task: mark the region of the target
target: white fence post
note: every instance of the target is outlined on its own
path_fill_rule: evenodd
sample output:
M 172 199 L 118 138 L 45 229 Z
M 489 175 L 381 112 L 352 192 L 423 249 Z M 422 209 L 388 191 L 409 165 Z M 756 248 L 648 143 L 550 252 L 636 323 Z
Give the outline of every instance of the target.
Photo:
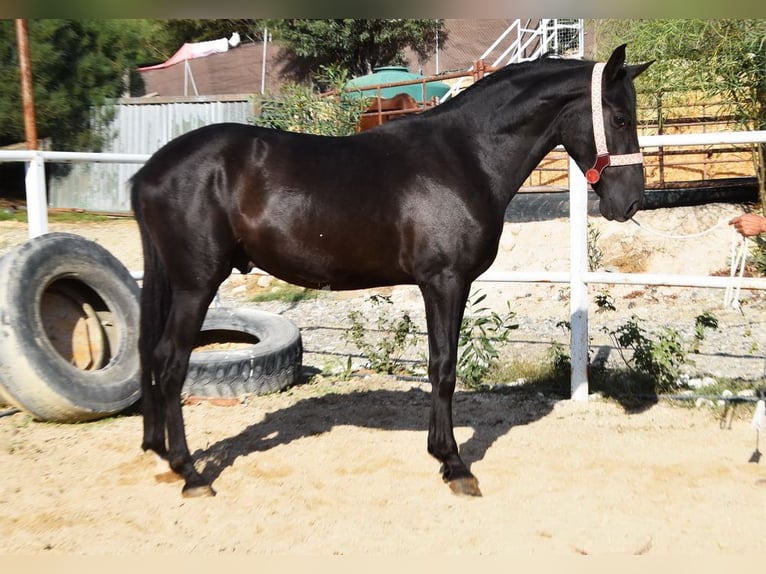
M 588 288 L 584 277 L 588 271 L 587 248 L 587 209 L 588 193 L 586 180 L 576 163 L 570 157 L 569 161 L 570 213 L 570 319 L 571 335 L 570 352 L 571 374 L 571 399 L 575 401 L 588 401 L 588 379 L 587 375 L 588 359 Z
M 30 238 L 36 237 L 48 233 L 47 197 L 45 175 L 45 162 L 40 152 L 34 154 L 30 161 L 26 167 L 25 183 L 28 221 L 28 233 Z

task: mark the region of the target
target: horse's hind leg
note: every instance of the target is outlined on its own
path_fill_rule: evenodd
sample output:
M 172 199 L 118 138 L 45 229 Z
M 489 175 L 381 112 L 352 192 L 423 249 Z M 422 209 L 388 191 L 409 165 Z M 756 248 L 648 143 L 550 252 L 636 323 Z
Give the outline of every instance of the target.
M 429 351 L 429 378 L 432 388 L 432 401 L 428 437 L 428 452 L 442 463 L 442 477 L 456 494 L 481 496 L 477 480 L 460 457 L 453 431 L 452 402 L 456 381 L 457 351 L 459 332 L 467 299 L 469 287 L 461 277 L 451 273 L 444 273 L 438 277 L 433 278 L 421 286 L 427 316 Z
M 195 469 L 186 439 L 180 394 L 187 374 L 190 355 L 203 322 L 207 309 L 214 294 L 210 289 L 187 291 L 174 291 L 172 305 L 164 333 L 154 353 L 156 377 L 163 399 L 168 448 L 167 461 L 173 471 L 182 477 L 185 483 L 183 489 L 183 496 L 207 496 L 215 494 L 211 486 Z
M 161 458 L 166 458 L 167 454 L 165 431 L 164 407 L 161 394 L 158 386 L 153 384 L 151 373 L 148 366 L 142 373 L 142 382 L 141 386 L 142 392 L 143 438 L 141 446 L 142 450 L 147 451 L 151 450 Z
M 165 411 L 164 401 L 159 386 L 152 383 L 151 366 L 142 367 L 142 385 L 143 439 L 141 447 L 144 452 L 152 451 L 156 458 L 156 470 L 155 477 L 157 481 L 164 482 L 176 481 L 179 477 L 174 473 L 168 471 L 167 458 Z

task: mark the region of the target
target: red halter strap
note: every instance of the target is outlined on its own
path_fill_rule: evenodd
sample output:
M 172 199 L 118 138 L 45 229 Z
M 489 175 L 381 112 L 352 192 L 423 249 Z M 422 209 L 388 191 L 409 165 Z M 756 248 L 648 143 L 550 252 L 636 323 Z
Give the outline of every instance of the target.
M 643 164 L 643 154 L 640 152 L 629 154 L 611 155 L 608 151 L 606 142 L 602 104 L 602 77 L 605 63 L 596 63 L 593 70 L 592 77 L 591 97 L 592 121 L 597 157 L 593 167 L 586 171 L 585 176 L 588 183 L 593 184 L 599 181 L 602 171 L 609 166 L 620 166 L 638 164 Z

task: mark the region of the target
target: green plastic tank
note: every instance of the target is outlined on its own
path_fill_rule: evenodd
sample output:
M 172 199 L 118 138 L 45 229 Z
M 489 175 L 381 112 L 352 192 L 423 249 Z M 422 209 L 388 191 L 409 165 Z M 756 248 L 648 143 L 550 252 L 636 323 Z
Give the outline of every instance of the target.
M 346 83 L 346 88 L 365 88 L 369 86 L 372 88 L 359 91 L 350 91 L 352 95 L 368 98 L 378 96 L 378 91 L 373 86 L 389 83 L 424 79 L 422 75 L 409 72 L 405 66 L 384 66 L 375 68 L 373 73 L 355 78 Z M 381 98 L 389 98 L 403 92 L 408 94 L 418 101 L 424 101 L 422 83 L 390 87 L 380 89 Z M 435 97 L 439 99 L 451 89 L 448 84 L 438 81 L 431 81 L 426 83 L 425 101 L 429 101 Z

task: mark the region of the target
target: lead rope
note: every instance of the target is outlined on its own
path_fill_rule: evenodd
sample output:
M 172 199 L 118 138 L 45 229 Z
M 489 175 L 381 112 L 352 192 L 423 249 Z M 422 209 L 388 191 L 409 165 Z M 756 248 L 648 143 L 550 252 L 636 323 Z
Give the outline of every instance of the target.
M 698 233 L 688 234 L 668 234 L 651 228 L 642 224 L 633 218 L 631 218 L 631 221 L 640 228 L 650 233 L 666 239 L 686 239 L 700 237 L 710 233 L 722 225 L 728 224 L 728 219 L 723 219 L 711 227 Z
M 734 230 L 732 230 L 731 251 L 731 259 L 730 272 L 729 276 L 732 280 L 727 286 L 724 301 L 724 308 L 730 307 L 741 312 L 740 298 L 741 286 L 741 281 L 734 281 L 735 274 L 740 279 L 744 276 L 744 272 L 747 255 L 747 243 L 746 238 Z
M 724 303 L 724 308 L 731 308 L 741 312 L 740 297 L 741 283 L 738 279 L 743 278 L 748 251 L 746 238 L 732 228 L 731 247 L 731 259 L 729 276 L 730 281 L 725 290 Z M 640 228 L 652 234 L 668 239 L 686 239 L 700 237 L 712 232 L 719 227 L 728 223 L 729 219 L 723 219 L 713 226 L 698 233 L 686 234 L 667 234 L 653 229 L 639 223 L 635 218 L 631 218 L 632 222 Z

